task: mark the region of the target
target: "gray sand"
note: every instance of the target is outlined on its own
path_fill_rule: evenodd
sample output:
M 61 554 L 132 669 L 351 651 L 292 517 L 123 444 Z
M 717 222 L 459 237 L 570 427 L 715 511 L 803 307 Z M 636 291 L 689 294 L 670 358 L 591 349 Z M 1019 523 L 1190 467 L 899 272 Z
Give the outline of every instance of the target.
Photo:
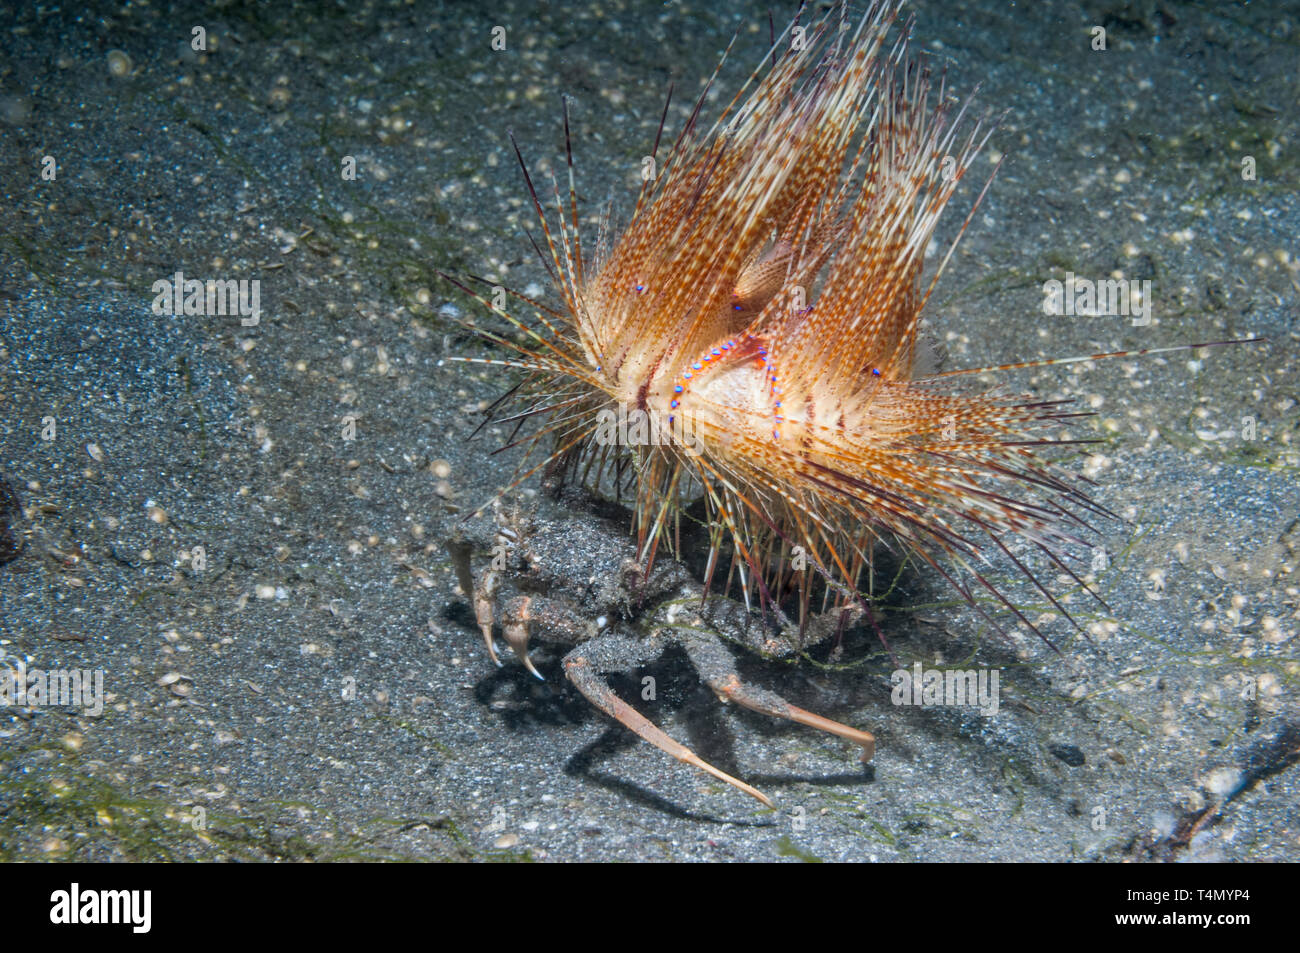
M 564 166 L 558 95 L 571 95 L 580 189 L 593 216 L 611 195 L 624 211 L 673 79 L 673 131 L 736 27 L 747 25 L 719 85 L 727 97 L 763 51 L 766 6 L 652 3 L 573 8 L 354 5 L 345 15 L 295 10 L 224 19 L 105 4 L 103 19 L 22 11 L 5 23 L 0 58 L 0 468 L 21 504 L 1 509 L 22 552 L 0 567 L 0 646 L 12 666 L 102 671 L 103 711 L 48 704 L 0 709 L 0 857 L 97 859 L 982 860 L 1300 860 L 1296 546 L 1300 545 L 1297 434 L 1297 9 L 1278 6 L 971 2 L 916 4 L 915 40 L 955 91 L 1006 117 L 939 231 L 950 240 L 998 153 L 1007 158 L 928 309 L 952 367 L 1260 335 L 1267 343 L 1009 374 L 1005 384 L 1094 411 L 1074 435 L 1101 439 L 1066 463 L 1096 482 L 1095 498 L 1122 519 L 1095 523 L 1105 558 L 1093 574 L 1109 610 L 1076 592 L 1069 598 L 1093 645 L 1058 617 L 1042 624 L 1058 654 L 1002 612 L 1003 639 L 924 569 L 906 572 L 884 625 L 899 662 L 999 670 L 999 713 L 891 705 L 888 660 L 872 637 L 849 639 L 838 667 L 743 660 L 744 675 L 806 707 L 878 734 L 878 756 L 865 773 L 844 741 L 719 705 L 677 654 L 613 683 L 667 732 L 774 797 L 776 812 L 630 738 L 565 685 L 555 651 L 535 651 L 545 686 L 513 663 L 493 669 L 441 543 L 457 522 L 507 482 L 518 456 L 492 453 L 509 429 L 470 434 L 510 377 L 446 358 L 494 354 L 448 319 L 471 306 L 434 275 L 437 268 L 486 273 L 522 290 L 545 279 L 524 233 L 532 213 L 506 134 L 512 128 L 539 184 Z M 1152 279 L 1153 319 L 1043 315 L 1042 282 L 1066 275 Z M 226 315 L 155 315 L 152 285 L 180 270 L 189 278 L 261 279 L 261 323 Z M 590 541 L 545 530 L 567 514 L 529 483 L 517 498 L 537 513 L 539 546 L 557 561 Z M 992 566 L 1034 621 L 1052 608 L 1005 565 Z M 196 55 L 186 43 L 199 22 L 215 49 Z M 111 76 L 109 50 L 125 52 L 129 75 Z M 1108 27 L 1108 50 L 1089 48 L 1095 22 Z M 490 50 L 492 26 L 506 26 L 507 51 Z M 643 676 L 657 679 L 656 701 L 639 700 Z M 357 158 L 356 180 L 339 177 L 345 155 Z

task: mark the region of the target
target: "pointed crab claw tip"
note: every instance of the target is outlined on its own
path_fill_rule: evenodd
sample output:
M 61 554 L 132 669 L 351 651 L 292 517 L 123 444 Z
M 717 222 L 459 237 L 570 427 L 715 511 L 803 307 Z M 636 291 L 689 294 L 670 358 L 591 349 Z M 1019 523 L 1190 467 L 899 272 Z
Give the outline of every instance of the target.
M 517 657 L 527 670 L 537 678 L 544 681 L 544 677 L 536 670 L 528 655 L 528 647 L 530 640 L 529 624 L 531 620 L 529 612 L 529 599 L 525 599 L 517 609 L 517 614 L 514 618 L 507 620 L 503 628 L 503 634 L 506 641 L 511 647 Z
M 498 657 L 492 637 L 490 628 L 484 628 L 483 633 L 488 653 L 493 663 L 498 667 L 502 667 L 503 664 Z

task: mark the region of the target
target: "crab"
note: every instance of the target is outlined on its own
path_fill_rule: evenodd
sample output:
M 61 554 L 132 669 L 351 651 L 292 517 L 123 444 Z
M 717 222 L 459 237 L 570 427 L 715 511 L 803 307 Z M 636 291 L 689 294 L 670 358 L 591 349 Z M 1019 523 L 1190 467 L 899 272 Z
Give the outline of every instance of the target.
M 778 614 L 759 618 L 731 599 L 716 595 L 703 599 L 700 586 L 678 560 L 658 558 L 650 571 L 637 557 L 636 548 L 614 519 L 596 512 L 597 502 L 585 497 L 564 513 L 539 526 L 515 514 L 499 519 L 490 564 L 476 576 L 472 567 L 473 544 L 458 536 L 446 541 L 459 584 L 472 603 L 473 613 L 493 663 L 502 666 L 493 633 L 498 617 L 503 638 L 521 664 L 536 678 L 545 680 L 528 655 L 533 639 L 568 649 L 561 664 L 566 677 L 591 704 L 657 748 L 773 808 L 773 802 L 758 789 L 712 765 L 662 730 L 613 691 L 604 678 L 613 673 L 631 671 L 655 660 L 671 646 L 678 645 L 719 700 L 836 735 L 859 745 L 863 764 L 874 758 L 874 735 L 795 706 L 772 691 L 742 682 L 728 639 L 768 657 L 786 658 L 839 632 L 857 610 L 851 608 L 813 618 L 801 631 Z M 516 593 L 503 601 L 503 583 Z

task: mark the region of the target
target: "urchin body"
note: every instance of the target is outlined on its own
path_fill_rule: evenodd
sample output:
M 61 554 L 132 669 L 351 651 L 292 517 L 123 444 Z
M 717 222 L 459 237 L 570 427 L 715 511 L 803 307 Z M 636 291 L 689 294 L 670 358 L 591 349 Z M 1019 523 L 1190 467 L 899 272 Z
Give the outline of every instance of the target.
M 770 658 L 787 658 L 832 636 L 855 613 L 843 609 L 817 617 L 802 627 L 747 611 L 744 606 L 722 597 L 703 600 L 700 587 L 677 560 L 660 559 L 648 573 L 624 527 L 594 512 L 581 494 L 568 494 L 569 512 L 537 527 L 515 517 L 504 517 L 492 542 L 459 540 L 450 544 L 453 560 L 492 658 L 497 659 L 494 641 L 498 629 L 522 662 L 541 679 L 528 654 L 532 640 L 564 650 L 562 666 L 566 677 L 595 706 L 661 750 L 771 805 L 771 801 L 757 789 L 709 764 L 675 740 L 611 690 L 605 678 L 611 674 L 631 672 L 655 661 L 671 646 L 681 647 L 700 677 L 721 700 L 838 735 L 860 746 L 864 763 L 875 753 L 872 734 L 806 711 L 769 690 L 745 683 L 738 674 L 733 644 Z M 472 563 L 475 548 L 490 549 L 484 567 L 475 574 Z

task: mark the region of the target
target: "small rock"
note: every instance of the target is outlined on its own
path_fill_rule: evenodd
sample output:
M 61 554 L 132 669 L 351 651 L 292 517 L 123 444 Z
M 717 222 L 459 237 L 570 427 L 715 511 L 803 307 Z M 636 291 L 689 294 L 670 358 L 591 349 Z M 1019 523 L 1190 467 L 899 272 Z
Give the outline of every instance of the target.
M 1242 779 L 1241 771 L 1234 767 L 1221 767 L 1213 770 L 1205 778 L 1203 783 L 1206 790 L 1220 799 L 1240 786 Z
M 1085 754 L 1078 746 L 1070 744 L 1057 744 L 1049 746 L 1049 751 L 1060 760 L 1072 767 L 1082 767 L 1086 762 Z
M 114 78 L 123 78 L 129 76 L 135 67 L 130 56 L 123 51 L 114 49 L 109 51 L 106 57 L 109 73 Z

